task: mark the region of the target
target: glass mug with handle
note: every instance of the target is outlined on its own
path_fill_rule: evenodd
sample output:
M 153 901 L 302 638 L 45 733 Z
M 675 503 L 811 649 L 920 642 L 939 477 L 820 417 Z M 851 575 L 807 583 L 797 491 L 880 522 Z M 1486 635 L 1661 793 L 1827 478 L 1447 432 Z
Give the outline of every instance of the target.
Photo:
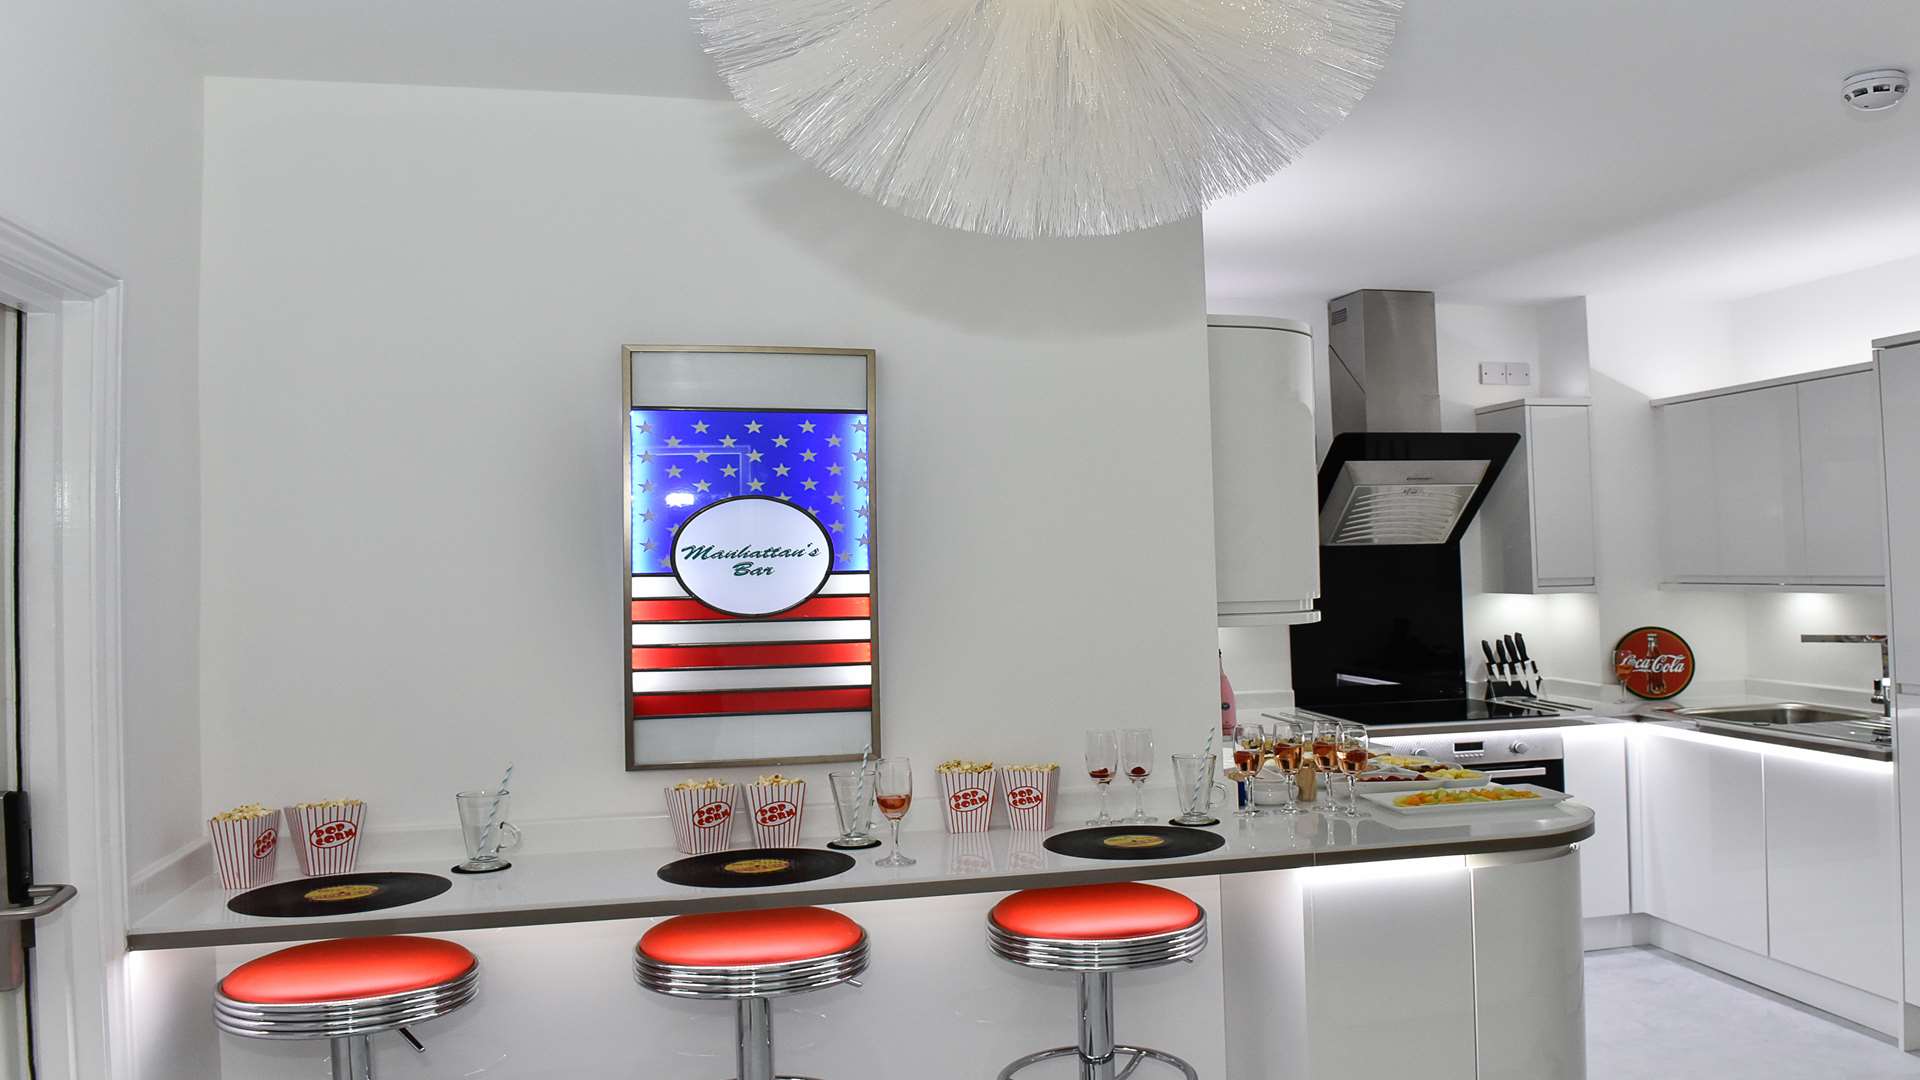
M 484 789 L 457 793 L 455 797 L 467 859 L 452 870 L 457 873 L 476 874 L 505 870 L 512 865 L 501 856 L 517 849 L 522 839 L 520 831 L 508 821 L 509 790 Z
M 1218 758 L 1216 754 L 1185 753 L 1172 755 L 1175 779 L 1181 814 L 1171 823 L 1188 826 L 1209 826 L 1219 824 L 1219 820 L 1211 811 L 1228 797 L 1226 785 L 1217 780 Z

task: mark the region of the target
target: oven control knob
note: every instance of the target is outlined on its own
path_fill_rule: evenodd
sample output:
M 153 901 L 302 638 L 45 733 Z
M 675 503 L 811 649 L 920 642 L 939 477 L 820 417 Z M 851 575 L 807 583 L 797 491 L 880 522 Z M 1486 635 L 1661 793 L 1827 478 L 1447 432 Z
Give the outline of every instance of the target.
M 1508 749 L 1510 753 L 1517 756 L 1526 754 L 1530 749 L 1529 745 L 1523 741 L 1516 740 L 1509 745 Z
M 1413 756 L 1422 757 L 1431 757 L 1431 751 L 1425 747 L 1418 747 L 1413 750 Z

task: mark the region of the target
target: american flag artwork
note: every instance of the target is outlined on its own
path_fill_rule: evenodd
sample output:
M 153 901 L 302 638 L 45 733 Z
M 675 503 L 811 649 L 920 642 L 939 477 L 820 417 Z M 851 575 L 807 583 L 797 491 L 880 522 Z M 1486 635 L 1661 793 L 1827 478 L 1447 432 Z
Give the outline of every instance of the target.
M 631 694 L 634 719 L 869 711 L 873 703 L 871 485 L 868 413 L 852 411 L 633 407 L 631 414 Z M 833 545 L 833 568 L 820 592 L 793 609 L 763 618 L 729 616 L 690 596 L 672 572 L 672 545 L 683 522 L 717 500 L 756 494 L 785 500 L 815 516 Z

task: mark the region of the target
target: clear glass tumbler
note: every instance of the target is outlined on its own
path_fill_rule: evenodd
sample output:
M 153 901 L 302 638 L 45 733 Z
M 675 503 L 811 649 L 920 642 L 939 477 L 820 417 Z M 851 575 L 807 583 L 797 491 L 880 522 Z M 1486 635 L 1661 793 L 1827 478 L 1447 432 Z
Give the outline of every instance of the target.
M 453 869 L 460 873 L 488 873 L 507 869 L 512 865 L 501 856 L 517 849 L 522 841 L 520 831 L 507 820 L 511 792 L 503 790 L 475 790 L 457 793 L 455 797 L 467 856 L 467 860 Z

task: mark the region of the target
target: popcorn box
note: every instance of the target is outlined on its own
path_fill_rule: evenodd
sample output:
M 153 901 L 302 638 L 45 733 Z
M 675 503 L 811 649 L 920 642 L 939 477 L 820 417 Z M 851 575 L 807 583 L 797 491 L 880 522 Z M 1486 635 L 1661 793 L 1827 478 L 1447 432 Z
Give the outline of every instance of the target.
M 1004 768 L 999 771 L 999 781 L 1010 827 L 1016 831 L 1050 831 L 1054 826 L 1059 789 L 1060 771 L 1057 767 L 1048 769 L 1026 768 Z
M 365 803 L 357 800 L 342 800 L 328 803 L 302 804 L 284 809 L 288 841 L 294 848 L 300 872 L 305 877 L 353 872 L 357 863 L 358 845 L 364 821 Z
M 798 844 L 806 785 L 804 781 L 795 780 L 779 783 L 745 785 L 747 809 L 751 823 L 753 839 L 756 846 L 773 847 L 792 847 Z
M 245 890 L 274 881 L 281 812 L 274 810 L 257 816 L 236 818 L 221 815 L 209 820 L 211 845 L 222 888 L 229 890 Z
M 943 771 L 938 772 L 947 831 L 951 833 L 983 833 L 989 830 L 996 785 L 996 775 L 990 768 L 979 772 Z
M 726 784 L 718 787 L 670 788 L 666 790 L 666 800 L 678 850 L 688 854 L 703 854 L 725 850 L 730 846 L 734 820 L 734 807 L 739 791 L 738 784 Z

